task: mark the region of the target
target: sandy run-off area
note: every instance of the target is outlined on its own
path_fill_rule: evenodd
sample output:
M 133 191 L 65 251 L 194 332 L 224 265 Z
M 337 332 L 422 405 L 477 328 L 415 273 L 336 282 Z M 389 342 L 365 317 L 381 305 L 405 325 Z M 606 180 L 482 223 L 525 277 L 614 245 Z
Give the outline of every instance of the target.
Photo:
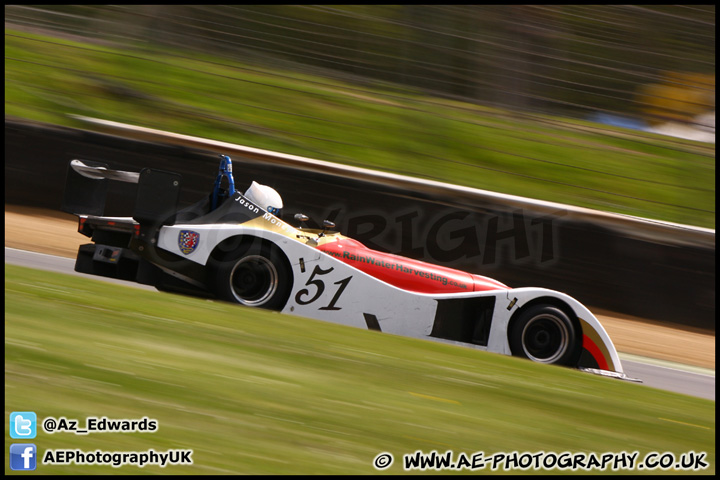
M 707 368 L 715 370 L 715 334 L 689 329 L 683 329 L 668 325 L 596 310 L 590 307 L 607 331 L 620 353 L 625 353 Z M 77 232 L 77 219 L 72 215 L 46 210 L 5 205 L 5 246 L 8 247 L 66 257 L 75 258 L 79 245 L 89 242 L 87 238 Z

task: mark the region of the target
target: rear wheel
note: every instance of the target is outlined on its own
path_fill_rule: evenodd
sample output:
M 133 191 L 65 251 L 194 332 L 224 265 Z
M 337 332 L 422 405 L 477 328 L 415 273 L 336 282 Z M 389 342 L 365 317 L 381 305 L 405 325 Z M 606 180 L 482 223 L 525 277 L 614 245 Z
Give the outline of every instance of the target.
M 223 300 L 248 306 L 279 310 L 284 306 L 287 300 L 292 283 L 291 272 L 278 248 L 267 245 L 253 244 L 248 248 L 243 248 L 226 256 L 216 263 L 213 274 L 214 278 L 214 289 L 217 296 Z
M 536 362 L 572 366 L 577 362 L 580 351 L 580 335 L 573 323 L 565 312 L 556 307 L 548 305 L 535 305 L 524 311 L 513 325 L 510 335 L 510 346 L 513 355 L 526 358 Z

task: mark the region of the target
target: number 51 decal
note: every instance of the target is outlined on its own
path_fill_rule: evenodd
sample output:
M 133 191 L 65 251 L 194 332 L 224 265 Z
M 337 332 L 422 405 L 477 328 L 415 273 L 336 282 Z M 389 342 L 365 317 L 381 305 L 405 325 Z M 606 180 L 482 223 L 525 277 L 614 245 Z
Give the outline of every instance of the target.
M 305 286 L 315 286 L 315 293 L 310 298 L 310 289 L 306 288 L 299 290 L 296 295 L 295 300 L 299 305 L 307 305 L 316 301 L 324 292 L 325 288 L 325 284 L 321 278 L 316 278 L 321 276 L 326 275 L 333 271 L 334 267 L 324 270 L 316 265 Z M 351 276 L 333 283 L 339 286 L 336 292 L 327 306 L 320 307 L 319 310 L 339 310 L 342 308 L 335 306 L 353 276 Z

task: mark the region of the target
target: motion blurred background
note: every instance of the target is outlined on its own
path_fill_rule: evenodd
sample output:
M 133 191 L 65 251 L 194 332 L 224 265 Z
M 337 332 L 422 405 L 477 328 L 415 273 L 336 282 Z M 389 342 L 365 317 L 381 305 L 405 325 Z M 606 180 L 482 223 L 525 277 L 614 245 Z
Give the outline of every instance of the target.
M 460 6 L 373 5 L 359 6 L 212 6 L 190 5 L 49 6 L 9 5 L 5 9 L 5 116 L 86 128 L 68 114 L 95 117 L 343 163 L 358 165 L 512 194 L 693 225 L 714 228 L 715 204 L 715 6 L 560 5 Z
M 579 220 L 559 207 L 554 217 L 483 197 L 482 206 L 464 198 L 398 188 L 234 157 L 236 182 L 246 168 L 276 176 L 286 205 L 317 206 L 316 217 L 332 208 L 387 221 L 387 248 L 405 245 L 389 236 L 409 225 L 418 228 L 417 248 L 437 219 L 451 218 L 444 239 L 452 246 L 479 248 L 492 220 L 498 237 L 511 230 L 517 209 L 524 215 L 528 240 L 541 240 L 535 220 L 553 219 L 557 258 L 546 263 L 504 258 L 486 266 L 486 250 L 457 259 L 455 267 L 492 276 L 512 286 L 536 285 L 565 292 L 591 307 L 679 327 L 659 336 L 646 335 L 657 323 L 623 335 L 632 347 L 693 354 L 714 365 L 714 348 L 700 348 L 678 329 L 691 327 L 715 336 L 715 5 L 667 5 L 508 5 L 224 6 L 178 5 L 57 6 L 5 5 L 6 208 L 45 196 L 45 208 L 59 208 L 69 159 L 101 160 L 118 169 L 183 167 L 184 192 L 191 182 L 210 186 L 217 170 L 217 153 L 97 133 L 79 115 L 525 197 L 680 224 L 622 218 L 621 228 L 594 212 Z M 357 330 L 249 309 L 148 292 L 118 295 L 117 286 L 6 265 L 6 409 L 56 417 L 157 418 L 162 428 L 152 435 L 39 435 L 37 447 L 116 451 L 192 447 L 194 466 L 144 467 L 143 472 L 182 474 L 297 474 L 378 473 L 370 464 L 380 451 L 397 456 L 390 473 L 401 471 L 401 454 L 415 451 L 558 452 L 708 452 L 706 475 L 715 472 L 715 404 L 711 401 L 559 369 L 443 344 Z M 43 474 L 108 474 L 111 466 L 41 466 Z M 684 391 L 687 376 L 669 379 Z

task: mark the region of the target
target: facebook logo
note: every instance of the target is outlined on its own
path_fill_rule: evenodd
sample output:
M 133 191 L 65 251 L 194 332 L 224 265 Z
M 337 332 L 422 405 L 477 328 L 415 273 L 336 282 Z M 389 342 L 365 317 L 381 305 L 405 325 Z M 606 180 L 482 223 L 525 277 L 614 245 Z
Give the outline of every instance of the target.
M 22 470 L 27 471 L 36 469 L 36 457 L 37 449 L 34 444 L 12 444 L 10 447 L 10 468 L 13 470 Z
M 11 438 L 20 439 L 30 439 L 35 438 L 36 433 L 37 418 L 35 412 L 12 412 L 10 416 L 10 434 Z

